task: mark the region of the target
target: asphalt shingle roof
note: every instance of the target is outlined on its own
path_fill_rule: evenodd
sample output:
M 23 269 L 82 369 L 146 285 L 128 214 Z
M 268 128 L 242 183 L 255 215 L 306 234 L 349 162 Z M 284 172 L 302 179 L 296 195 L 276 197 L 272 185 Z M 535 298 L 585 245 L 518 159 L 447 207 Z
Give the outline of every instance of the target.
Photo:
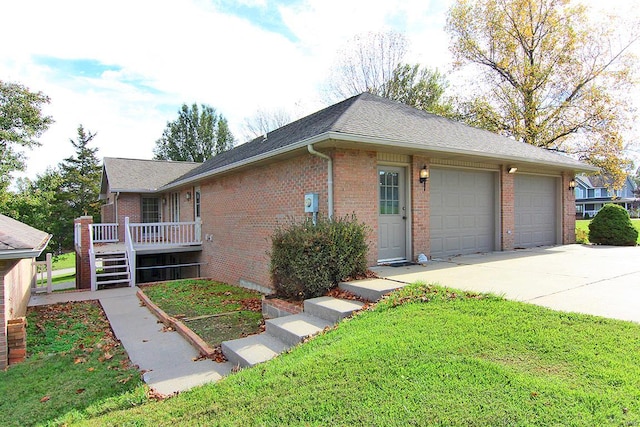
M 17 250 L 26 250 L 41 251 L 46 247 L 50 236 L 46 233 L 7 216 L 0 214 L 0 252 L 7 252 Z
M 105 157 L 103 161 L 103 179 L 101 191 L 103 195 L 106 190 L 105 175 L 112 192 L 152 192 L 181 176 L 200 165 L 202 163 L 131 159 Z
M 170 185 L 189 181 L 199 176 L 206 176 L 224 168 L 284 149 L 289 146 L 294 147 L 308 139 L 326 134 L 339 139 L 341 134 L 352 138 L 361 138 L 364 143 L 375 140 L 389 146 L 407 144 L 413 148 L 432 152 L 457 153 L 488 158 L 495 158 L 557 166 L 579 170 L 593 170 L 590 166 L 563 154 L 543 149 L 439 116 L 384 98 L 367 93 L 362 93 L 268 133 L 266 138 L 260 137 L 214 157 L 173 181 Z

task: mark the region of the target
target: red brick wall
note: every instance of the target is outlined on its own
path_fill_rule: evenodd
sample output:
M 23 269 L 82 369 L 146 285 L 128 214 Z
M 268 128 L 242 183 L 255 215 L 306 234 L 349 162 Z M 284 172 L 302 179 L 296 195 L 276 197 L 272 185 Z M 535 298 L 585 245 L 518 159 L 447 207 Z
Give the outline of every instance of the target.
M 12 336 L 10 341 L 7 335 L 8 331 L 8 325 L 11 320 L 24 316 L 30 295 L 31 284 L 34 278 L 32 265 L 33 259 L 24 259 L 20 260 L 0 260 L 0 369 L 5 369 L 9 358 L 9 344 L 16 345 L 16 337 Z M 13 356 L 17 357 L 22 352 L 16 352 Z
M 430 223 L 430 208 L 429 210 L 430 183 L 428 179 L 424 187 L 419 181 L 419 172 L 423 166 L 429 167 L 429 159 L 421 156 L 413 156 L 410 170 L 408 172 L 410 176 L 409 180 L 411 188 L 411 203 L 412 249 L 413 253 L 407 255 L 415 260 L 421 252 L 428 256 L 430 253 L 430 235 L 429 231 Z
M 101 206 L 101 222 L 104 223 L 114 223 L 116 222 L 115 215 L 115 205 L 114 203 L 110 203 Z
M 138 223 L 142 222 L 141 211 L 141 198 L 140 194 L 134 193 L 121 193 L 117 199 L 117 212 L 118 218 L 117 223 L 119 224 L 118 233 L 120 241 L 124 242 L 124 236 L 125 228 L 124 230 L 125 217 L 129 217 L 129 221 L 132 223 Z
M 500 249 L 505 251 L 514 249 L 515 235 L 515 174 L 508 174 L 509 167 L 502 164 L 500 172 L 500 218 L 501 222 L 500 241 Z
M 575 190 L 569 190 L 569 183 L 574 177 L 573 173 L 563 173 L 561 181 L 562 207 L 562 214 L 563 218 L 562 225 L 562 244 L 572 244 L 576 243 L 575 228 L 575 218 L 576 214 L 575 197 Z
M 304 154 L 298 157 L 261 166 L 253 166 L 243 171 L 206 181 L 201 184 L 202 206 L 202 227 L 203 247 L 201 262 L 205 263 L 202 267 L 202 275 L 233 284 L 245 281 L 265 287 L 271 287 L 268 252 L 271 247 L 270 237 L 276 226 L 289 224 L 292 219 L 304 218 L 304 193 L 319 193 L 320 214 L 327 215 L 327 162 L 319 157 Z
M 90 240 L 88 225 L 93 223 L 93 220 L 91 216 L 84 216 L 74 220 L 74 228 L 80 223 L 81 241 L 80 247 L 76 247 L 76 289 L 91 289 L 91 276 L 89 252 Z
M 334 184 L 334 214 L 336 218 L 347 216 L 355 213 L 359 222 L 363 222 L 370 227 L 368 261 L 368 265 L 376 265 L 378 253 L 377 243 L 378 229 L 378 193 L 377 160 L 376 152 L 368 151 L 344 150 L 337 149 L 333 152 Z

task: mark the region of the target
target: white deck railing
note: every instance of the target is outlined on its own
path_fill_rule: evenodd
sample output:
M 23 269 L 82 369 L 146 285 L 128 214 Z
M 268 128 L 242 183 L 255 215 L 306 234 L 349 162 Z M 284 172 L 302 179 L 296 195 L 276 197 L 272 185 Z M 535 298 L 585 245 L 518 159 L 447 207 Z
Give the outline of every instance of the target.
M 136 284 L 136 251 L 134 246 L 128 217 L 125 217 L 125 242 L 126 256 L 128 260 L 130 281 L 129 286 L 133 288 Z
M 104 223 L 100 224 L 90 224 L 91 235 L 94 243 L 111 243 L 119 241 L 118 236 L 118 223 Z
M 192 222 L 171 222 L 149 223 L 129 223 L 128 229 L 131 234 L 131 238 L 133 243 L 136 247 L 148 245 L 196 245 L 201 244 L 201 224 L 200 219 Z

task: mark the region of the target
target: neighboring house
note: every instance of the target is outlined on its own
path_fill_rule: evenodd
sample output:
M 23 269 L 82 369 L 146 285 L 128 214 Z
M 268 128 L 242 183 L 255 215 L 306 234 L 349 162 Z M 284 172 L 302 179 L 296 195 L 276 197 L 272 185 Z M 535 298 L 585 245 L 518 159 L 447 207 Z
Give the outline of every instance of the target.
M 46 247 L 50 239 L 50 235 L 6 216 L 0 214 L 0 365 L 0 369 L 5 369 L 10 357 L 14 358 L 12 351 L 16 349 L 11 344 L 15 343 L 14 338 L 10 344 L 9 336 L 13 336 L 9 330 L 13 321 L 25 316 L 32 286 L 35 284 L 36 274 L 33 263 Z M 24 330 L 24 322 L 16 326 Z
M 317 194 L 319 214 L 326 216 L 342 217 L 354 213 L 371 228 L 368 261 L 370 265 L 416 259 L 421 252 L 434 259 L 472 253 L 575 242 L 575 198 L 570 184 L 576 173 L 598 170 L 563 154 L 539 148 L 412 108 L 368 93 L 363 93 L 317 112 L 221 154 L 200 165 L 187 164 L 183 176 L 174 176 L 175 162 L 150 163 L 158 169 L 144 174 L 172 178 L 137 192 L 133 181 L 121 186 L 113 185 L 137 167 L 139 160 L 105 159 L 101 197 L 114 204 L 103 209 L 103 223 L 117 217 L 121 236 L 125 215 L 142 222 L 173 221 L 189 224 L 185 234 L 192 233 L 196 239 L 181 238 L 160 222 L 151 225 L 141 234 L 140 225 L 132 226 L 131 248 L 148 251 L 151 246 L 178 245 L 183 252 L 166 252 L 164 260 L 157 256 L 158 263 L 198 264 L 202 276 L 267 291 L 272 288 L 269 271 L 270 237 L 276 227 L 310 215 L 305 209 L 306 194 Z M 143 240 L 145 232 L 154 243 L 150 246 Z M 109 166 L 114 160 L 123 164 L 116 169 Z M 133 256 L 140 268 L 139 254 Z M 139 279 L 144 270 L 137 268 Z
M 593 218 L 603 206 L 608 203 L 614 203 L 622 206 L 630 213 L 632 217 L 638 217 L 638 210 L 640 201 L 635 194 L 636 187 L 632 179 L 627 177 L 621 190 L 611 190 L 611 184 L 601 175 L 595 175 L 591 176 L 583 175 L 577 175 L 576 180 L 575 194 L 576 202 L 576 216 L 579 218 Z

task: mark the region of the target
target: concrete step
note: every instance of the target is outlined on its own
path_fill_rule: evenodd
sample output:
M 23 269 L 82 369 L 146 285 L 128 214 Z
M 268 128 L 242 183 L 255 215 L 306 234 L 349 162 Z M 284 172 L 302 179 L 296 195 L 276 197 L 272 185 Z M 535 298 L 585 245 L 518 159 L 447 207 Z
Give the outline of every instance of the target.
M 223 353 L 230 362 L 241 367 L 250 367 L 271 359 L 292 346 L 287 344 L 271 335 L 263 332 L 262 334 L 254 335 L 236 340 L 226 341 L 221 344 Z
M 368 279 L 364 280 L 360 280 L 352 282 L 343 282 L 339 284 L 339 288 L 352 293 L 360 297 L 373 302 L 377 301 L 387 294 L 406 285 L 402 283 L 384 279 Z
M 327 327 L 333 325 L 331 321 L 307 314 L 301 313 L 302 314 L 291 315 L 273 319 L 266 320 L 266 333 L 271 335 L 290 345 L 295 345 L 301 342 L 306 338 L 317 334 L 321 332 Z
M 337 323 L 344 318 L 350 316 L 356 311 L 360 310 L 364 304 L 358 301 L 344 300 L 325 296 L 309 299 L 304 301 L 304 313 L 327 320 L 333 323 Z

